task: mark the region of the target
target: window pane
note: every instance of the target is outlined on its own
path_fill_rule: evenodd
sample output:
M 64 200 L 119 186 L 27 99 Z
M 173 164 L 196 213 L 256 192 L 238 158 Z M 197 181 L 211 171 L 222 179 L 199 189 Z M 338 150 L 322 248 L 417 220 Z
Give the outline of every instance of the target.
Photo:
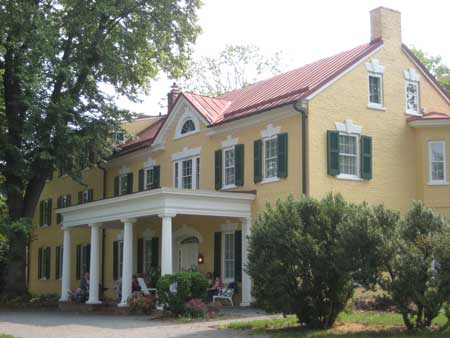
M 229 279 L 234 279 L 235 271 L 235 244 L 234 233 L 225 233 L 224 236 L 224 278 Z
M 178 188 L 179 186 L 179 182 L 178 184 L 179 178 L 179 167 L 178 163 L 175 163 L 175 167 L 174 169 L 175 173 L 174 182 L 175 180 L 174 184 L 175 188 Z
M 271 139 L 265 141 L 265 178 L 269 178 L 278 176 L 277 175 L 277 139 Z
M 154 170 L 152 169 L 150 169 L 146 171 L 146 189 L 148 190 L 152 188 L 153 184 L 154 174 Z
M 200 187 L 200 158 L 196 158 L 196 189 L 199 189 Z
M 370 97 L 369 99 L 371 103 L 381 104 L 381 78 L 379 77 L 373 76 L 369 76 L 369 89 Z
M 444 180 L 444 163 L 442 162 L 433 162 L 432 165 L 432 180 L 436 180 L 436 181 L 440 180 L 440 181 Z
M 353 175 L 358 176 L 358 165 L 357 142 L 357 137 L 349 135 L 339 135 L 339 159 L 340 173 L 349 175 Z
M 415 83 L 408 83 L 406 89 L 406 100 L 407 110 L 411 111 L 418 112 L 418 85 Z
M 149 272 L 151 271 L 151 245 L 152 241 L 150 239 L 146 239 L 144 243 L 144 272 L 148 273 Z
M 192 160 L 187 160 L 182 162 L 182 188 L 185 189 L 191 189 L 192 187 Z
M 193 121 L 191 120 L 187 120 L 183 125 L 181 130 L 181 134 L 184 134 L 190 132 L 195 131 L 195 125 Z
M 443 147 L 444 149 L 443 143 L 431 143 L 431 157 L 432 161 L 442 161 L 444 160 L 444 156 L 443 151 L 444 153 Z
M 235 183 L 235 153 L 234 149 L 230 149 L 225 151 L 224 167 L 225 173 L 224 178 L 225 176 L 225 185 L 234 185 Z

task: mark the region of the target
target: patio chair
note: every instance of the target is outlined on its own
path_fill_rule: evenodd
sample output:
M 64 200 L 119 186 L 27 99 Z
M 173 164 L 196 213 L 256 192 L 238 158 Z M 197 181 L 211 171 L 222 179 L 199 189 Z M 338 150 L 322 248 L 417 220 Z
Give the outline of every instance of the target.
M 217 299 L 221 299 L 228 300 L 231 304 L 231 306 L 234 306 L 232 298 L 237 287 L 236 282 L 232 282 L 231 284 L 230 282 L 226 288 L 220 288 L 217 295 L 213 296 L 213 304 L 215 304 L 215 300 Z
M 141 292 L 146 295 L 155 294 L 156 294 L 157 289 L 155 288 L 148 288 L 145 282 L 145 281 L 142 277 L 138 277 L 137 279 L 140 287 L 141 288 Z

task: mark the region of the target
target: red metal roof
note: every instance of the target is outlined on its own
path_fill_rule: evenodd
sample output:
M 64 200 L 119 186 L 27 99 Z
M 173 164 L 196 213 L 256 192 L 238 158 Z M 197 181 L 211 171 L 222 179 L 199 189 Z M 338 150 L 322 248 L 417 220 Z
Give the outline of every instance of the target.
M 421 116 L 412 116 L 407 119 L 408 122 L 413 121 L 417 121 L 436 120 L 443 120 L 450 119 L 450 117 L 448 114 L 441 112 L 429 112 L 431 113 L 427 113 Z
M 311 63 L 299 68 L 230 92 L 215 98 L 183 91 L 176 100 L 185 97 L 208 122 L 212 126 L 245 117 L 305 98 L 343 73 L 352 66 L 364 58 L 383 44 L 380 38 L 339 54 Z M 163 118 L 141 132 L 136 139 L 128 142 L 123 147 L 119 155 L 141 148 L 152 143 L 167 118 Z

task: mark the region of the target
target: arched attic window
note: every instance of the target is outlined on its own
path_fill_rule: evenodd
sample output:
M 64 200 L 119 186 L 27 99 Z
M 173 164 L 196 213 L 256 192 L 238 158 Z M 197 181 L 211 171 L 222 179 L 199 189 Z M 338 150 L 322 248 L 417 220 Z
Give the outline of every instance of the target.
M 195 123 L 190 119 L 185 121 L 181 129 L 181 133 L 182 135 L 187 133 L 195 131 L 196 129 Z

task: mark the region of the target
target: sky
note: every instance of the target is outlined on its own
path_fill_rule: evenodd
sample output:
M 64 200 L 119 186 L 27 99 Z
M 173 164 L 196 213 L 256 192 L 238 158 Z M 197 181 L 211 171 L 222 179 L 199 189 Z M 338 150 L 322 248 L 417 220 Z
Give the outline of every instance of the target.
M 199 24 L 203 29 L 195 44 L 193 57 L 217 55 L 228 44 L 244 44 L 256 45 L 265 54 L 270 55 L 281 50 L 286 70 L 295 69 L 307 63 L 353 48 L 370 40 L 370 18 L 369 11 L 379 6 L 383 6 L 399 10 L 402 14 L 402 37 L 405 44 L 422 49 L 431 55 L 441 55 L 445 64 L 450 65 L 450 30 L 449 25 L 450 1 L 446 0 L 281 0 L 275 1 L 261 0 L 203 0 L 203 5 L 199 11 Z M 162 74 L 157 81 L 153 81 L 149 94 L 140 96 L 141 103 L 134 103 L 121 96 L 117 98 L 118 105 L 134 112 L 149 115 L 165 114 L 166 95 L 173 81 L 166 78 Z

